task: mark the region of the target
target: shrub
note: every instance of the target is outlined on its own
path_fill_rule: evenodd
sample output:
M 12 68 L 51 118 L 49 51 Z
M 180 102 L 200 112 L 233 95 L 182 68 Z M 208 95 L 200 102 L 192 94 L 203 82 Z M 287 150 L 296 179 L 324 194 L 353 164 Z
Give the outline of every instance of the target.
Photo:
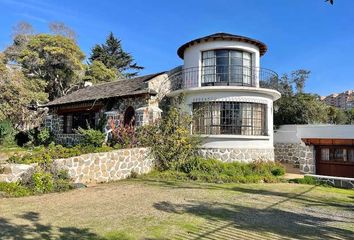
M 90 153 L 105 152 L 113 150 L 111 147 L 105 146 L 99 147 L 95 147 L 91 145 L 85 146 L 78 145 L 74 147 L 68 148 L 58 145 L 50 144 L 47 148 L 43 147 L 38 147 L 33 149 L 33 151 L 27 154 L 23 155 L 16 154 L 12 156 L 7 160 L 9 163 L 26 164 L 37 163 L 46 165 L 52 162 L 53 159 L 67 158 L 84 154 Z
M 192 122 L 192 118 L 189 114 L 182 112 L 176 108 L 171 108 L 165 117 L 155 123 L 139 128 L 138 134 L 138 138 L 141 145 L 151 147 L 151 151 L 157 162 L 157 168 L 160 170 L 175 169 L 177 165 L 186 162 L 189 158 L 193 157 L 201 141 L 199 137 L 190 133 L 190 126 Z
M 32 194 L 31 190 L 27 187 L 24 186 L 19 183 L 12 183 L 0 182 L 0 193 L 2 192 L 4 193 L 6 197 L 20 197 L 27 196 Z
M 36 138 L 36 145 L 43 145 L 47 146 L 54 140 L 53 135 L 47 128 L 43 128 L 45 129 L 40 130 L 37 135 Z
M 83 136 L 81 143 L 85 146 L 91 146 L 98 147 L 102 146 L 105 140 L 105 135 L 103 132 L 89 128 L 90 129 L 85 129 L 79 128 L 77 132 Z
M 281 181 L 279 177 L 283 172 L 284 170 L 282 166 L 272 162 L 263 162 L 259 161 L 252 163 L 244 163 L 236 162 L 226 163 L 213 159 L 205 159 L 201 157 L 194 157 L 183 163 L 181 163 L 173 170 L 162 171 L 160 174 L 154 173 L 153 176 L 165 179 L 187 179 L 206 182 L 222 183 L 225 182 L 250 183 L 267 182 L 276 182 Z
M 30 143 L 30 137 L 28 131 L 20 131 L 22 132 L 18 132 L 15 136 L 15 140 L 17 145 L 21 147 L 25 146 L 29 141 Z
M 310 176 L 304 176 L 303 178 L 291 179 L 290 178 L 289 182 L 301 184 L 315 185 L 330 186 L 329 184 L 321 181 L 317 178 Z
M 48 193 L 53 191 L 54 187 L 54 182 L 52 174 L 43 170 L 40 168 L 38 168 L 34 173 L 32 176 L 33 183 L 34 185 L 33 186 L 34 192 L 39 193 Z
M 0 144 L 9 144 L 13 143 L 15 131 L 10 121 L 6 120 L 0 122 Z
M 122 124 L 116 128 L 112 131 L 112 135 L 111 144 L 113 146 L 119 145 L 121 149 L 122 148 L 129 148 L 133 147 L 137 145 L 137 141 L 135 129 L 133 126 L 123 126 L 123 124 Z

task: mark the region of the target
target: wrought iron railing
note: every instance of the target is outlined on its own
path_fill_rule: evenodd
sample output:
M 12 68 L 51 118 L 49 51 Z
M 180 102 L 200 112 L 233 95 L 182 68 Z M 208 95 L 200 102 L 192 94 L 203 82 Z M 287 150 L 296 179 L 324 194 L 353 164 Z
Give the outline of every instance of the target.
M 171 83 L 172 91 L 189 88 L 209 86 L 236 86 L 259 87 L 269 88 L 274 89 L 278 89 L 278 75 L 273 71 L 268 69 L 262 68 L 248 67 L 236 65 L 228 65 L 226 66 L 215 65 L 209 66 L 187 68 L 176 71 L 169 76 Z

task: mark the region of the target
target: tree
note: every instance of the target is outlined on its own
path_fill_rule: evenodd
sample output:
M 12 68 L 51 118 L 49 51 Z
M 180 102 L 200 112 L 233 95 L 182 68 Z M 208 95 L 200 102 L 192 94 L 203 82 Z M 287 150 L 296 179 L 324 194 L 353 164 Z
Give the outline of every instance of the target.
M 7 60 L 15 62 L 19 56 L 20 54 L 26 46 L 29 40 L 34 36 L 35 32 L 35 31 L 32 26 L 32 25 L 26 22 L 19 22 L 18 24 L 13 27 L 12 37 L 13 39 L 13 44 L 7 48 L 4 52 Z
M 280 99 L 275 102 L 274 107 L 274 125 L 291 124 L 300 124 L 323 123 L 327 123 L 329 118 L 328 113 L 328 106 L 321 102 L 318 95 L 312 94 L 304 93 L 304 89 L 305 83 L 309 76 L 310 71 L 304 70 L 302 69 L 291 72 L 290 78 L 288 74 L 284 74 L 281 79 L 279 79 L 278 89 L 282 96 Z
M 325 2 L 329 2 L 332 6 L 334 4 L 334 0 L 325 0 Z
M 116 38 L 111 32 L 107 38 L 105 43 L 100 45 L 96 44 L 92 50 L 91 56 L 89 58 L 91 62 L 97 60 L 103 63 L 107 68 L 116 70 L 116 74 L 118 75 L 122 74 L 127 77 L 137 76 L 138 72 L 133 70 L 140 70 L 144 68 L 138 65 L 134 61 L 133 57 L 128 53 L 124 51 L 121 45 L 121 41 Z M 134 72 L 129 72 L 132 71 Z
M 290 82 L 295 84 L 296 89 L 297 93 L 303 93 L 304 91 L 305 83 L 309 76 L 311 72 L 307 70 L 301 69 L 299 70 L 293 71 L 291 74 L 291 80 Z
M 84 58 L 84 54 L 73 40 L 60 35 L 39 34 L 32 37 L 21 52 L 17 60 L 22 66 L 23 70 L 27 77 L 39 79 L 46 81 L 46 91 L 49 95 L 49 99 L 52 100 L 58 97 L 65 95 L 67 90 L 72 84 L 76 84 L 79 80 L 79 71 L 83 69 L 83 65 L 82 62 Z
M 95 60 L 89 65 L 87 67 L 85 74 L 84 80 L 92 82 L 94 84 L 96 84 L 104 82 L 109 82 L 117 79 L 117 76 L 115 71 L 106 67 L 103 63 L 97 60 Z M 121 79 L 124 76 L 120 76 Z
M 63 23 L 61 22 L 53 22 L 49 23 L 49 28 L 53 35 L 60 35 L 69 38 L 73 40 L 76 40 L 76 36 L 77 38 L 75 31 L 74 31 Z
M 35 81 L 26 78 L 21 69 L 17 68 L 6 67 L 6 66 L 3 60 L 1 60 L 0 63 L 0 121 L 6 120 L 10 120 L 16 129 L 22 130 L 28 126 L 34 124 L 39 121 L 39 113 L 31 111 L 27 108 L 29 104 L 34 101 L 46 101 L 47 97 L 43 90 L 44 90 L 45 85 L 43 81 Z M 2 54 L 0 54 L 0 60 L 3 59 Z
M 354 124 L 354 108 L 350 109 L 345 111 L 345 112 L 347 116 L 347 124 Z

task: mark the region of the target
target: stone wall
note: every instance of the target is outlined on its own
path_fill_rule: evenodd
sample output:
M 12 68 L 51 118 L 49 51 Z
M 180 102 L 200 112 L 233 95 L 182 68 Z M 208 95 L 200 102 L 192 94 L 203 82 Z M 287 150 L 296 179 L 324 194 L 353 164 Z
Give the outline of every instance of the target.
M 20 180 L 23 176 L 24 175 L 29 173 L 35 168 L 35 164 L 30 165 L 24 164 L 3 164 L 5 165 L 0 165 L 0 182 L 16 182 Z
M 130 176 L 132 172 L 139 174 L 148 173 L 154 166 L 154 161 L 147 148 L 134 148 L 130 149 L 125 149 L 108 152 L 87 154 L 63 159 L 54 160 L 55 166 L 59 169 L 63 169 L 68 170 L 69 175 L 75 183 L 92 183 L 105 182 L 124 179 Z M 1 166 L 0 167 L 0 182 L 15 182 L 21 180 L 24 174 L 30 174 L 37 164 L 28 165 L 22 164 L 6 164 Z
M 314 150 L 313 146 L 308 146 L 304 144 L 298 143 L 276 143 L 274 146 L 274 151 L 275 161 L 293 164 L 293 167 L 300 168 L 300 172 L 305 173 L 315 173 L 315 157 Z
M 350 189 L 354 189 L 354 178 L 338 177 L 329 176 L 317 175 L 313 175 L 309 174 L 306 176 L 310 176 L 315 178 L 319 181 L 328 185 L 336 187 Z
M 274 161 L 274 153 L 273 148 L 258 148 L 260 149 L 254 148 L 226 148 L 222 149 L 212 148 L 205 148 L 200 150 L 199 149 L 199 154 L 204 157 L 209 158 L 214 158 L 220 160 L 224 162 L 231 162 L 235 161 L 244 162 L 251 162 L 257 160 L 270 161 Z
M 105 182 L 123 179 L 131 175 L 132 171 L 138 174 L 148 173 L 153 168 L 154 162 L 152 157 L 151 157 L 147 148 L 134 148 L 130 149 L 125 149 L 108 152 L 87 154 L 71 158 L 54 160 L 54 162 L 58 168 L 68 170 L 69 176 L 77 183 Z
M 73 146 L 79 144 L 82 138 L 83 137 L 79 134 L 56 134 L 55 137 L 55 143 L 58 144 L 65 146 Z

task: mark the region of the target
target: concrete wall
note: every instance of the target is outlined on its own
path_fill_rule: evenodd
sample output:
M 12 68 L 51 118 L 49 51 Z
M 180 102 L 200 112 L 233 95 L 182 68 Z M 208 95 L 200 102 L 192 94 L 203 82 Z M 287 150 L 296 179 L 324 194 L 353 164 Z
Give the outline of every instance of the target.
M 312 138 L 345 139 L 354 139 L 354 125 L 337 125 L 321 124 L 319 125 L 282 125 L 279 129 L 275 130 L 274 139 L 274 143 L 301 143 L 301 138 Z

